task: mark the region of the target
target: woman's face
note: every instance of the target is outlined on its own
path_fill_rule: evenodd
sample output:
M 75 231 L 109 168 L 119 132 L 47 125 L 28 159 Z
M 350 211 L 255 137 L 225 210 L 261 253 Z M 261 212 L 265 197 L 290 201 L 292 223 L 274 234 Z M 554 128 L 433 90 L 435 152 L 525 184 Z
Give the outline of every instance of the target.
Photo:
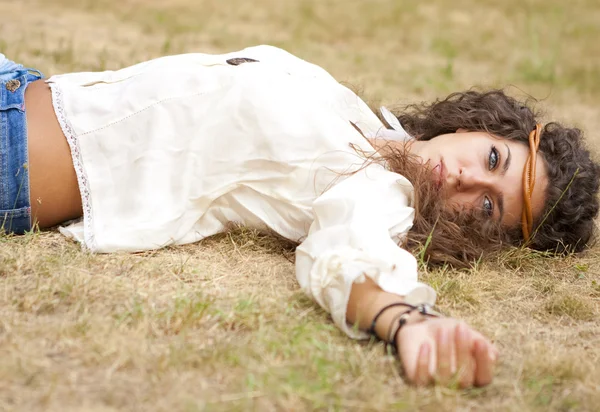
M 459 129 L 457 132 L 438 136 L 428 141 L 415 141 L 409 150 L 420 158 L 432 171 L 433 177 L 444 192 L 449 203 L 454 209 L 471 208 L 481 208 L 493 218 L 499 220 L 504 226 L 513 227 L 520 223 L 523 209 L 523 184 L 522 179 L 524 167 L 529 154 L 529 147 L 523 143 L 495 137 L 485 132 L 470 132 Z M 534 219 L 539 217 L 543 210 L 545 199 L 544 193 L 548 183 L 546 166 L 539 155 L 536 166 L 536 179 L 532 199 L 532 208 Z

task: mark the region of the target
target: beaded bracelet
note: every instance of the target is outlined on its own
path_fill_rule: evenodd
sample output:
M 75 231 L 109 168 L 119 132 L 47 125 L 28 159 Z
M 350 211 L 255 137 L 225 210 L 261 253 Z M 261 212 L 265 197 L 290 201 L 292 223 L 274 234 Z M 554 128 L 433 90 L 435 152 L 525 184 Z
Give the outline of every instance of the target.
M 371 326 L 367 332 L 376 336 L 375 329 L 378 318 L 387 310 L 393 307 L 403 306 L 405 307 L 409 307 L 411 311 L 416 309 L 416 307 L 415 306 L 402 302 L 395 302 L 385 306 L 381 309 L 379 311 L 375 316 L 372 321 Z
M 392 321 L 388 330 L 387 340 L 385 341 L 386 345 L 394 345 L 396 340 L 397 334 L 402 327 L 406 324 L 410 316 L 417 308 L 412 308 L 396 316 Z M 394 328 L 394 324 L 398 324 L 397 328 Z
M 426 317 L 424 320 L 428 317 L 442 317 L 442 314 L 434 310 L 430 305 L 426 304 L 421 304 L 416 306 L 415 306 L 400 315 L 395 317 L 392 324 L 396 322 L 397 318 L 398 325 L 393 334 L 393 338 L 390 339 L 391 332 L 394 328 L 391 325 L 389 329 L 388 340 L 386 343 L 386 349 L 388 345 L 395 345 L 397 340 L 398 335 L 403 326 L 405 326 L 410 316 L 416 309 L 421 315 Z
M 388 346 L 392 345 L 395 351 L 396 346 L 395 344 L 399 333 L 403 326 L 405 326 L 410 316 L 414 311 L 418 311 L 422 316 L 431 317 L 441 317 L 444 315 L 434 310 L 429 304 L 420 304 L 416 306 L 401 302 L 394 302 L 396 303 L 389 304 L 383 307 L 375 316 L 368 331 L 371 334 L 376 336 L 375 329 L 376 323 L 379 317 L 387 310 L 393 307 L 403 306 L 409 308 L 408 310 L 394 316 L 390 324 L 390 328 L 388 330 L 388 335 L 386 340 L 382 339 L 385 343 L 384 351 L 388 352 Z M 396 329 L 393 326 L 397 321 L 398 325 Z M 392 331 L 394 332 L 392 337 Z

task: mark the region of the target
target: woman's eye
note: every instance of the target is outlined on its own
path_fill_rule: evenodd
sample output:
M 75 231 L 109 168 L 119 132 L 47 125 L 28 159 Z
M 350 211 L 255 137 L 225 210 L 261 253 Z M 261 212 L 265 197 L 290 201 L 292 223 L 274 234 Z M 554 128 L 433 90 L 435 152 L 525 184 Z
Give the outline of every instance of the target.
M 495 146 L 492 146 L 489 156 L 489 161 L 488 159 L 489 166 L 489 170 L 493 170 L 498 166 L 499 160 L 499 153 Z
M 483 203 L 483 210 L 491 217 L 493 214 L 493 205 L 491 201 L 488 197 L 485 197 Z

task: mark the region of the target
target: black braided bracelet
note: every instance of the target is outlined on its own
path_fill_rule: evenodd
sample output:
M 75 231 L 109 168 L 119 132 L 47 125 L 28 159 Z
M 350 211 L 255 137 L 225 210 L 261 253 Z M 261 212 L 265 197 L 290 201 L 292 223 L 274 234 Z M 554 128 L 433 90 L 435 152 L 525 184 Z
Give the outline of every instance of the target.
M 375 335 L 375 331 L 376 323 L 379 317 L 388 309 L 395 307 L 401 306 L 408 307 L 412 310 L 414 310 L 418 308 L 414 306 L 403 302 L 394 302 L 383 307 L 375 316 L 372 321 L 370 329 L 369 328 L 368 333 Z
M 390 336 L 394 330 L 394 325 L 398 322 L 403 325 L 405 322 L 401 321 L 407 317 L 418 308 L 413 307 L 405 311 L 397 314 L 396 314 L 390 323 L 390 327 L 388 328 L 388 332 L 387 339 L 381 339 L 385 342 L 384 349 L 384 354 L 390 353 L 389 350 L 389 346 L 392 346 L 394 352 L 396 348 L 393 344 L 394 342 Z M 394 335 L 395 337 L 395 332 Z
M 412 308 L 396 316 L 391 323 L 388 332 L 387 340 L 386 341 L 386 345 L 391 345 L 395 344 L 396 336 L 399 331 L 406 323 L 411 314 L 418 309 Z M 394 324 L 398 323 L 398 328 L 394 330 Z
M 397 340 L 398 335 L 403 326 L 405 326 L 411 313 L 417 310 L 422 316 L 429 317 L 443 317 L 440 313 L 433 310 L 429 305 L 425 304 L 420 304 L 420 305 L 413 307 L 399 316 L 395 317 L 393 324 L 398 317 L 398 326 L 393 335 L 392 340 L 388 334 L 388 340 L 386 343 L 386 348 L 388 344 L 389 345 L 395 345 Z M 391 325 L 389 332 L 391 332 L 393 327 Z
M 389 345 L 392 345 L 396 350 L 396 343 L 398 335 L 400 331 L 406 324 L 410 316 L 414 310 L 410 310 L 402 314 L 398 321 L 398 326 L 394 332 L 393 336 L 390 340 L 388 335 L 388 340 L 386 343 L 386 348 L 388 344 Z M 391 333 L 393 326 L 392 328 L 391 326 L 390 331 Z

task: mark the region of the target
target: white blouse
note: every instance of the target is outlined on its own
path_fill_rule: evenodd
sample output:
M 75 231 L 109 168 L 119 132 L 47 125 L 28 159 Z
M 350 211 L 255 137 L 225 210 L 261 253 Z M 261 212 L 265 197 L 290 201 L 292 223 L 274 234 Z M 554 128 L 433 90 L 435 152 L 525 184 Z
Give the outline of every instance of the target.
M 356 128 L 368 136 L 380 136 L 387 129 L 357 95 L 342 85 L 321 68 L 274 47 L 260 46 L 222 55 L 190 54 L 160 58 L 117 71 L 58 75 L 47 80 L 52 89 L 54 108 L 70 147 L 83 201 L 84 219 L 61 228 L 61 232 L 80 241 L 93 252 L 138 251 L 194 242 L 224 230 L 231 221 L 251 227 L 268 228 L 287 238 L 302 241 L 296 252 L 296 274 L 302 289 L 332 315 L 334 322 L 351 337 L 360 338 L 367 336 L 346 323 L 346 308 L 352 284 L 369 276 L 385 291 L 406 296 L 409 302 L 435 304 L 435 292 L 417 281 L 417 264 L 413 255 L 396 245 L 411 227 L 414 211 L 411 206 L 412 186 L 405 178 L 375 163 L 363 168 L 364 160 L 356 150 L 374 150 Z

